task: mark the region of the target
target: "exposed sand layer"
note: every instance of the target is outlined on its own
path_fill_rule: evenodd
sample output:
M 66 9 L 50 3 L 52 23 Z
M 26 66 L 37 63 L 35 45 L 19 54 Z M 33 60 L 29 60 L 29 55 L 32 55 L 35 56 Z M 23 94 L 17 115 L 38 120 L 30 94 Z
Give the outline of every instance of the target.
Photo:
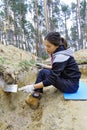
M 41 100 L 40 101 L 40 105 L 38 109 L 34 110 L 29 107 L 25 102 L 25 100 L 28 95 L 28 94 L 23 92 L 13 93 L 6 93 L 1 90 L 3 89 L 0 89 L 0 130 L 86 130 L 87 128 L 87 101 L 80 101 L 64 100 L 63 93 L 62 93 L 54 88 L 53 86 L 48 86 L 50 87 L 44 88 L 44 92 Z M 14 52 L 12 54 L 13 49 L 12 48 L 12 46 L 9 51 L 8 60 L 10 56 L 10 58 L 7 62 L 9 61 L 16 63 L 20 60 L 21 60 L 20 54 L 18 49 L 14 48 Z M 29 79 L 29 83 L 32 82 L 34 79 L 34 76 L 30 73 L 29 75 L 30 81 Z M 87 83 L 87 74 L 82 80 Z M 23 56 L 27 58 L 28 58 L 29 54 L 25 56 L 25 54 L 23 51 Z M 0 54 L 1 55 L 3 49 L 1 45 Z M 4 51 L 6 57 L 6 51 Z M 15 57 L 17 53 L 17 58 L 15 58 Z M 8 51 L 6 47 L 7 53 Z M 13 57 L 14 58 L 13 61 L 12 60 Z M 30 80 L 32 79 L 33 79 L 32 81 Z M 11 56 L 15 55 L 12 57 Z M 16 54 L 15 52 L 16 50 Z

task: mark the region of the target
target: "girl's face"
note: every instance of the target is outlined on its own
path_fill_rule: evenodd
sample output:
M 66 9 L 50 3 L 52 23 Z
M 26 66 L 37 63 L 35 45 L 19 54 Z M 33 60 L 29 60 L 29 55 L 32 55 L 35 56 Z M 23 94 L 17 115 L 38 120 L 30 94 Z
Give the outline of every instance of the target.
M 58 47 L 58 46 L 53 45 L 53 44 L 46 40 L 44 40 L 44 43 L 46 50 L 49 54 L 53 54 Z

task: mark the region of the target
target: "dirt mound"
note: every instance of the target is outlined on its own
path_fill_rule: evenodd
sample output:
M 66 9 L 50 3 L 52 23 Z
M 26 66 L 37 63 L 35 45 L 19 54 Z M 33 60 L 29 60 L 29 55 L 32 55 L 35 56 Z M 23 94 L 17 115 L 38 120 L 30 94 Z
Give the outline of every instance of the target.
M 4 80 L 7 84 L 17 83 L 19 82 L 18 80 L 20 77 L 22 81 L 23 80 L 24 82 L 23 78 L 25 79 L 26 76 L 25 75 L 26 72 L 30 71 L 31 67 L 33 66 L 35 61 L 36 61 L 37 57 L 30 53 L 17 48 L 11 45 L 6 46 L 1 44 L 0 45 L 0 76 L 2 76 Z
M 82 62 L 82 64 L 86 63 L 87 65 L 87 49 L 82 49 L 84 50 L 80 50 L 74 53 L 75 58 L 78 63 L 81 64 Z
M 0 130 L 86 130 L 87 128 L 87 120 L 86 122 L 87 116 L 87 101 L 73 101 L 69 100 L 69 101 L 64 100 L 63 93 L 62 93 L 52 86 L 51 86 L 44 88 L 44 92 L 42 97 L 40 101 L 40 105 L 38 109 L 34 110 L 29 107 L 25 102 L 25 100 L 28 95 L 28 94 L 23 92 L 11 93 L 5 93 L 1 88 L 0 91 Z M 0 64 L 8 65 L 12 67 L 12 68 L 16 70 L 21 67 L 18 66 L 18 65 L 21 60 L 23 64 L 24 62 L 25 64 L 24 60 L 31 60 L 32 54 L 29 53 L 19 49 L 12 46 L 4 46 L 0 44 Z M 21 71 L 19 78 L 22 80 L 20 81 L 22 81 L 20 86 L 24 85 L 28 83 L 30 84 L 35 82 L 36 75 L 35 71 L 31 70 L 28 71 Z M 82 55 L 81 52 L 77 52 L 76 51 L 79 59 L 79 53 Z
M 21 49 L 19 49 L 11 45 L 6 46 L 1 44 L 0 45 L 0 60 L 2 58 L 3 61 L 2 62 L 6 64 L 10 64 L 11 66 L 11 64 L 15 66 L 17 64 L 21 61 L 26 60 L 28 61 L 34 59 L 32 60 L 36 60 L 36 57 L 32 54 L 28 52 L 24 51 Z

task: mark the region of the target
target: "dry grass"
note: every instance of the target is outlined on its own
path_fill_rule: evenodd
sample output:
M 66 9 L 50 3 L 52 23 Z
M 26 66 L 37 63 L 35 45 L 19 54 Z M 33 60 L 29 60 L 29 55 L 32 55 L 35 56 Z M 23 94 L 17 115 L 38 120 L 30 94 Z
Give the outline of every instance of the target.
M 85 64 L 87 64 L 87 49 L 82 49 L 84 50 L 80 50 L 74 53 L 74 56 L 78 64 L 82 64 L 80 63 Z
M 18 63 L 22 62 L 23 61 L 29 61 L 36 60 L 36 57 L 30 53 L 17 48 L 11 45 L 7 46 L 0 44 L 0 63 L 1 61 L 3 65 L 3 63 L 8 64 L 15 66 L 19 64 Z

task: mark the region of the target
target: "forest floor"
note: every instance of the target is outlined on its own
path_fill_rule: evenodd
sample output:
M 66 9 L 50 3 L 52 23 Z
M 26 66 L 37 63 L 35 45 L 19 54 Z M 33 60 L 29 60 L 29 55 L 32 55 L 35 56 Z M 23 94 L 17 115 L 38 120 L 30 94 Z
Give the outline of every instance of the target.
M 62 93 L 54 88 L 53 86 L 48 86 L 50 87 L 44 88 L 44 92 L 42 97 L 40 101 L 40 106 L 35 110 L 31 109 L 25 102 L 25 100 L 28 95 L 28 94 L 23 92 L 11 93 L 5 93 L 1 88 L 0 91 L 0 130 L 86 130 L 87 128 L 87 101 L 80 101 L 64 100 L 63 93 Z M 20 60 L 31 59 L 31 54 L 18 49 L 12 46 L 5 46 L 0 45 L 0 56 L 4 57 L 4 59 L 8 59 L 6 61 L 7 63 L 10 62 L 14 68 L 17 65 Z M 32 70 L 27 73 L 27 75 L 28 75 L 26 83 L 27 84 L 29 80 L 29 83 L 33 83 L 36 77 L 36 73 L 35 70 Z M 87 83 L 87 73 L 84 75 L 86 76 L 82 75 L 81 80 Z M 81 51 L 83 52 L 82 55 L 84 52 L 84 56 L 87 55 L 87 50 Z M 78 55 L 77 59 L 81 59 L 82 57 L 80 58 L 81 50 L 80 53 L 76 54 L 77 55 Z M 84 69 L 87 71 L 87 67 Z M 22 52 L 22 56 L 21 58 L 21 54 Z M 2 57 L 1 60 L 3 59 Z M 25 76 L 26 78 L 26 73 Z

